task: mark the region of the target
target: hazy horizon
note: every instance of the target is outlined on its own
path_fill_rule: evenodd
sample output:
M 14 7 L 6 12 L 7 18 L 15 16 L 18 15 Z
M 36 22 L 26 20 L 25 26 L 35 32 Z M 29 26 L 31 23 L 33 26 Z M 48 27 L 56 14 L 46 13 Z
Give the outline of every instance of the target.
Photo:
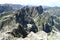
M 60 0 L 0 0 L 0 4 L 15 4 L 28 5 L 33 5 L 40 6 L 38 5 L 49 6 L 60 6 Z

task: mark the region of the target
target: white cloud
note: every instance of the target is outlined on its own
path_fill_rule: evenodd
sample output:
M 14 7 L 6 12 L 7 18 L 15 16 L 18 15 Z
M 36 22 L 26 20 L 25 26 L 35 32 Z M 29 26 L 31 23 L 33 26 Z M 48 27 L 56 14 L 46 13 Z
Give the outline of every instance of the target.
M 60 7 L 60 0 L 0 0 L 0 4 L 9 3 L 16 4 L 29 5 L 41 5 L 54 6 L 59 5 Z

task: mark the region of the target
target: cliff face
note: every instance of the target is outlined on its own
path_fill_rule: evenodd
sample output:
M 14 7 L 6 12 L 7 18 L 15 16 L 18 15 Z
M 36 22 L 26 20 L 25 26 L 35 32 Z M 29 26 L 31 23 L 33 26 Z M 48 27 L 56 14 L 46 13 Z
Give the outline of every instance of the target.
M 34 33 L 38 32 L 38 28 L 34 20 L 35 17 L 42 14 L 43 10 L 40 10 L 42 8 L 38 9 L 39 7 L 23 7 L 23 8 L 21 8 L 20 10 L 17 10 L 17 13 L 15 14 L 15 18 L 16 18 L 16 23 L 19 23 L 20 26 L 18 26 L 18 28 L 16 29 L 16 31 L 15 31 L 16 34 L 13 33 L 14 32 L 13 30 L 12 33 L 15 37 L 18 36 L 16 35 L 17 33 L 16 31 L 18 31 L 18 34 L 21 33 L 23 37 L 26 37 L 29 34 L 29 32 L 33 31 Z M 38 11 L 42 11 L 40 14 Z M 21 26 L 21 25 L 23 25 Z M 22 29 L 20 30 L 20 29 Z M 29 27 L 30 26 L 30 27 Z M 15 30 L 15 29 L 14 30 Z M 19 31 L 18 31 L 19 30 Z M 20 31 L 20 32 L 19 31 Z M 26 34 L 26 35 L 25 35 Z
M 15 11 L 6 12 L 6 13 L 0 15 L 0 32 L 1 32 L 1 34 L 3 34 L 2 38 L 3 40 L 6 40 L 5 35 L 8 38 L 9 37 L 10 38 L 10 37 L 13 38 L 14 40 L 18 40 L 16 38 L 19 38 L 22 37 L 22 40 L 23 38 L 28 38 L 28 37 L 31 38 L 30 36 L 27 35 L 30 35 L 31 32 L 34 32 L 32 33 L 32 37 L 34 37 L 36 39 L 36 37 L 34 37 L 34 35 L 36 36 L 38 33 L 40 33 L 40 31 L 43 31 L 42 34 L 44 34 L 44 33 L 47 34 L 46 36 L 48 36 L 48 34 L 50 35 L 50 33 L 54 33 L 54 31 L 56 31 L 59 32 L 60 29 L 59 29 L 59 25 L 60 23 L 59 23 L 60 22 L 59 20 L 60 20 L 58 17 L 51 15 L 48 12 L 45 12 L 45 11 L 44 12 L 42 6 L 38 6 L 38 7 L 28 7 L 28 6 L 24 7 L 18 10 Z M 37 40 L 39 39 L 40 40 L 39 38 L 40 38 L 41 35 L 37 37 Z M 9 39 L 7 39 L 7 40 L 9 40 Z M 54 30 L 54 31 L 51 30 Z M 45 38 L 48 39 L 48 38 Z M 35 34 L 33 35 L 33 34 Z M 59 22 L 58 22 L 59 21 Z M 48 33 L 48 34 L 47 33 Z M 8 35 L 8 36 L 7 35 Z M 44 35 L 43 35 L 44 36 Z M 4 36 L 4 37 L 3 36 Z M 43 38 L 42 38 L 43 39 Z M 11 40 L 11 39 L 10 40 Z M 34 39 L 33 40 L 34 40 Z
M 26 34 L 26 36 L 32 31 L 35 33 L 38 32 L 38 29 L 37 26 L 34 20 L 35 18 L 38 17 L 38 15 L 41 15 L 43 11 L 43 8 L 42 7 L 40 8 L 40 6 L 39 7 L 29 7 L 27 6 L 20 9 L 21 9 L 13 12 L 11 12 L 12 13 L 8 12 L 4 14 L 1 14 L 1 16 L 0 17 L 3 18 L 1 19 L 1 24 L 0 24 L 1 26 L 0 27 L 1 32 L 7 32 L 7 31 L 11 31 L 11 33 L 10 32 L 8 32 L 8 35 L 9 33 L 12 34 L 13 36 L 15 36 L 15 37 L 20 37 L 22 35 L 24 37 L 25 35 L 24 34 Z M 8 13 L 10 13 L 9 15 Z M 7 16 L 6 14 L 8 14 Z M 42 10 L 39 10 L 42 9 Z M 40 11 L 41 11 L 41 14 Z M 19 25 L 21 25 L 19 26 Z M 19 34 L 17 35 L 17 34 Z M 40 8 L 40 9 L 39 8 Z M 38 12 L 39 11 L 39 12 Z M 21 34 L 21 35 L 20 35 Z M 20 36 L 19 36 L 20 35 Z

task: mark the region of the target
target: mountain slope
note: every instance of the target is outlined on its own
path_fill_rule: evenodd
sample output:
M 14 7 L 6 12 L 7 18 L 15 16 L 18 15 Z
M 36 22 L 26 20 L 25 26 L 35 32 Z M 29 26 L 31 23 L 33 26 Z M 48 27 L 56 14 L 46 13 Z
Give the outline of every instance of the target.
M 44 34 L 44 33 L 47 34 L 48 37 L 50 36 L 51 37 L 51 32 L 53 34 L 55 33 L 55 31 L 57 32 L 60 32 L 60 28 L 59 27 L 60 26 L 60 21 L 59 22 L 60 18 L 58 16 L 51 15 L 50 12 L 43 11 L 43 9 L 42 6 L 38 6 L 38 7 L 28 7 L 28 6 L 24 7 L 18 10 L 15 11 L 6 12 L 5 13 L 0 15 L 0 31 L 1 33 L 0 34 L 3 34 L 2 38 L 3 40 L 9 40 L 9 38 L 10 38 L 10 40 L 11 40 L 11 37 L 12 39 L 17 40 L 18 38 L 21 39 L 22 36 L 22 40 L 23 38 L 28 38 L 29 37 L 30 39 L 31 37 L 29 37 L 28 35 L 30 35 L 29 33 L 34 32 L 32 34 L 33 37 L 36 38 L 36 37 L 34 37 L 34 35 L 36 36 L 39 33 L 42 31 L 43 31 L 42 34 Z M 37 37 L 37 38 L 40 38 L 41 35 Z M 47 37 L 46 39 L 48 39 Z M 53 31 L 53 30 L 55 30 Z M 3 37 L 3 36 L 5 36 Z M 10 37 L 8 38 L 8 37 Z M 4 35 L 5 34 L 5 35 Z M 44 36 L 44 35 L 43 35 Z M 27 37 L 28 36 L 28 37 Z M 33 39 L 34 40 L 34 39 Z

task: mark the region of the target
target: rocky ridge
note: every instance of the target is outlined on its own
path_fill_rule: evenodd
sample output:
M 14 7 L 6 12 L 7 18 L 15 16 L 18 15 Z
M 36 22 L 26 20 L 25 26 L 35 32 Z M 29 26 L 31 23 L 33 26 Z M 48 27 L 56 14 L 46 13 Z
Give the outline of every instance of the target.
M 58 19 L 60 18 L 57 17 L 49 14 L 48 12 L 45 12 L 45 11 L 44 12 L 42 6 L 38 6 L 38 7 L 28 7 L 28 6 L 24 7 L 19 10 L 16 11 L 13 11 L 13 12 L 8 12 L 4 14 L 1 14 L 1 16 L 0 17 L 1 19 L 0 19 L 0 24 L 1 26 L 0 26 L 0 34 L 2 35 L 0 36 L 0 40 L 49 40 L 49 39 L 53 40 L 53 39 L 55 36 L 53 35 L 54 34 L 56 33 L 56 36 L 58 34 L 60 29 L 58 29 L 59 28 L 59 23 L 60 21 Z M 5 14 L 8 14 L 8 15 L 5 15 Z M 51 36 L 52 36 L 52 39 L 51 39 Z M 9 15 L 8 13 L 10 13 Z M 58 33 L 55 32 L 58 32 Z M 2 15 L 3 15 L 3 16 Z M 57 20 L 58 20 L 58 21 Z M 58 21 L 59 21 L 59 22 Z M 54 30 L 54 31 L 53 31 Z M 39 35 L 38 35 L 39 34 Z

